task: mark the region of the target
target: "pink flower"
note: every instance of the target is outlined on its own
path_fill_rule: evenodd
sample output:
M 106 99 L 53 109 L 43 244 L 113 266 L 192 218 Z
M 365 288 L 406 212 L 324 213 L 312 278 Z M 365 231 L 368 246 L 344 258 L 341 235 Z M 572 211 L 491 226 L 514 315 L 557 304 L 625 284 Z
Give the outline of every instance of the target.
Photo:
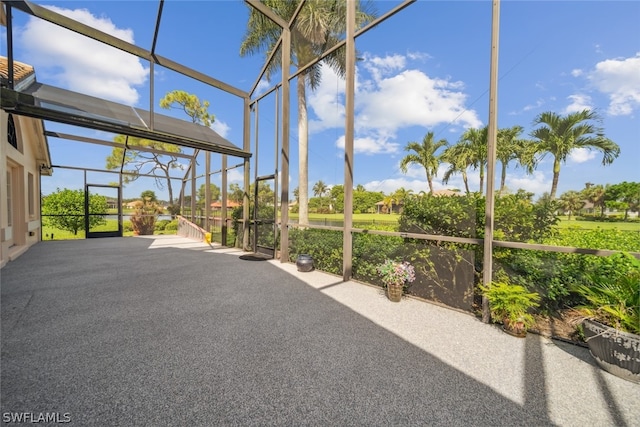
M 393 285 L 402 285 L 415 281 L 415 271 L 413 266 L 408 262 L 396 262 L 389 260 L 387 260 L 376 268 L 381 277 L 383 282 L 386 286 Z

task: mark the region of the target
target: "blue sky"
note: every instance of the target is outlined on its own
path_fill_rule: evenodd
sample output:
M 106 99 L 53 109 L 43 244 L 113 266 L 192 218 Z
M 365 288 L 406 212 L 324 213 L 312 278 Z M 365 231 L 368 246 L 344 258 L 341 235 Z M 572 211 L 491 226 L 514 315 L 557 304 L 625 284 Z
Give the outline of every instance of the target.
M 357 65 L 354 182 L 371 190 L 389 193 L 401 187 L 417 192 L 428 189 L 423 169 L 412 168 L 404 175 L 398 167 L 408 141 L 421 141 L 428 130 L 454 144 L 465 129 L 484 125 L 488 122 L 491 1 L 418 1 L 356 40 L 360 59 Z M 500 50 L 498 101 L 498 127 L 524 126 L 526 137 L 536 116 L 545 110 L 564 114 L 586 108 L 595 109 L 601 116 L 606 135 L 621 147 L 621 156 L 610 166 L 602 166 L 599 152 L 575 151 L 561 169 L 558 193 L 582 189 L 586 181 L 601 184 L 640 180 L 640 25 L 640 1 L 503 1 L 501 5 Z M 40 81 L 149 110 L 149 63 L 15 11 L 15 59 L 34 65 Z M 247 7 L 240 1 L 170 1 L 165 2 L 157 53 L 247 91 L 253 86 L 262 64 L 262 56 L 242 58 L 238 54 L 248 15 Z M 321 86 L 314 92 L 308 91 L 310 130 L 309 175 L 310 189 L 318 179 L 329 185 L 343 184 L 344 84 L 329 67 L 324 67 Z M 150 50 L 158 5 L 156 1 L 39 1 L 35 2 Z M 213 128 L 238 146 L 242 146 L 242 103 L 238 98 L 156 66 L 155 89 L 156 111 L 184 118 L 178 111 L 161 111 L 156 101 L 173 89 L 185 90 L 211 102 L 210 112 L 217 116 Z M 49 138 L 54 164 L 103 168 L 109 148 Z M 275 133 L 274 96 L 268 96 L 260 105 L 260 158 L 257 175 L 274 173 L 273 142 Z M 514 167 L 508 170 L 507 185 L 512 191 L 522 188 L 539 195 L 551 189 L 551 157 L 546 157 L 532 176 Z M 80 186 L 82 174 L 56 169 L 53 179 L 43 183 L 44 194 L 58 187 Z M 297 187 L 297 131 L 294 89 L 292 93 L 291 166 L 290 189 Z M 111 140 L 112 135 L 47 122 L 47 129 Z M 126 186 L 125 197 L 133 197 L 149 187 L 165 198 L 167 191 L 156 189 L 150 179 Z M 459 177 L 453 177 L 447 185 L 440 183 L 445 164 L 434 184 L 436 188 L 463 188 Z M 396 1 L 373 2 L 380 15 L 396 5 Z M 90 173 L 89 182 L 112 182 L 115 176 Z M 471 190 L 478 190 L 478 173 L 470 171 Z M 230 182 L 241 182 L 240 168 L 230 172 Z M 6 55 L 6 35 L 3 27 L 0 54 Z M 219 169 L 219 157 L 214 155 L 212 170 Z M 272 86 L 279 76 L 270 83 L 261 81 L 260 88 Z M 240 163 L 239 159 L 230 159 L 229 165 Z

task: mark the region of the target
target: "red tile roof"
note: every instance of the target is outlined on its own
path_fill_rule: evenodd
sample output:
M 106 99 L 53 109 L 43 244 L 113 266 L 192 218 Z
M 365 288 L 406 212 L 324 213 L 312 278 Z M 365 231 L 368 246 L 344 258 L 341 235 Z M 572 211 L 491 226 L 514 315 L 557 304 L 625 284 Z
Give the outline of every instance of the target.
M 227 208 L 232 208 L 236 207 L 241 206 L 241 204 L 230 200 L 228 200 L 227 203 Z M 217 202 L 212 202 L 210 206 L 213 208 L 217 209 L 221 209 L 222 208 L 222 204 L 221 201 L 215 201 Z

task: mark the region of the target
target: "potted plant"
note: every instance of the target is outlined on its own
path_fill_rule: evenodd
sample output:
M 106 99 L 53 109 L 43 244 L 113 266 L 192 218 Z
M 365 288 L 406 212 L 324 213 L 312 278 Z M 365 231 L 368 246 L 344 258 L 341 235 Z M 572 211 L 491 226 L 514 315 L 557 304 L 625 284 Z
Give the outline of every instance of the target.
M 156 202 L 156 201 L 149 197 L 143 197 L 143 200 L 139 200 L 135 202 L 133 211 L 130 218 L 134 235 L 154 235 L 155 223 L 158 216 L 162 211 L 162 209 Z
M 491 317 L 494 322 L 501 322 L 503 325 L 503 330 L 511 335 L 519 337 L 525 337 L 528 328 L 532 326 L 534 322 L 534 317 L 528 312 L 533 308 L 539 306 L 540 295 L 534 292 L 530 292 L 523 286 L 510 283 L 507 277 L 496 281 L 492 281 L 487 287 L 480 285 L 480 289 L 489 302 Z
M 600 367 L 617 376 L 640 384 L 640 261 L 628 253 L 622 252 L 609 256 L 609 261 L 599 271 L 588 275 L 588 283 L 575 286 L 571 289 L 584 298 L 584 303 L 577 308 L 583 317 L 582 324 L 586 342 L 592 355 Z
M 384 263 L 378 266 L 377 270 L 382 279 L 382 281 L 387 290 L 387 294 L 390 301 L 395 302 L 400 302 L 405 287 L 407 283 L 412 283 L 415 279 L 415 271 L 413 266 L 408 262 L 399 262 L 386 259 Z

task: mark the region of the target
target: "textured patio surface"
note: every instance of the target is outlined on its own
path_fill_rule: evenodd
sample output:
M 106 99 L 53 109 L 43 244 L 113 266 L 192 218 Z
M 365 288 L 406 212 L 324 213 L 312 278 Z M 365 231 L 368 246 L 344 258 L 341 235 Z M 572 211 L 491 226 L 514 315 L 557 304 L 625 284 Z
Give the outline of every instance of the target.
M 526 339 L 515 338 L 466 314 L 408 298 L 399 303 L 389 302 L 381 290 L 316 271 L 301 273 L 290 263 L 240 260 L 241 251 L 213 247 L 171 235 L 143 238 L 117 238 L 39 243 L 0 271 L 1 307 L 1 410 L 4 423 L 8 414 L 57 414 L 69 416 L 72 425 L 190 425 L 275 425 L 584 426 L 640 426 L 640 386 L 610 375 L 594 365 L 587 349 L 529 334 Z

